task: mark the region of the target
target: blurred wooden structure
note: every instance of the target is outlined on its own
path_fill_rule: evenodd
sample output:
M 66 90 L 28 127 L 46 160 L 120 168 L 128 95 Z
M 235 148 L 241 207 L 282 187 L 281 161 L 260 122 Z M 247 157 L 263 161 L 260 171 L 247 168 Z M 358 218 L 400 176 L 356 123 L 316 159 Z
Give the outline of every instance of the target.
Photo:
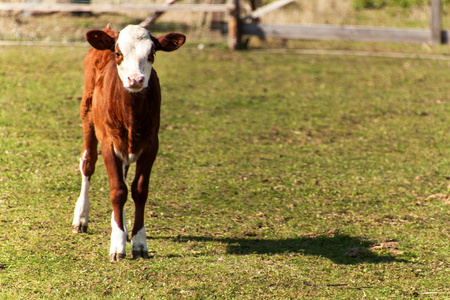
M 104 13 L 115 13 L 123 11 L 131 12 L 136 11 L 162 12 L 173 11 L 200 12 L 227 12 L 229 7 L 225 4 L 186 4 L 168 5 L 167 3 L 159 4 L 98 4 L 85 4 L 63 3 L 35 3 L 13 2 L 0 2 L 0 11 L 24 11 L 47 12 L 81 12 Z
M 296 0 L 278 0 L 259 8 L 255 8 L 255 1 L 249 0 L 253 11 L 245 13 L 239 0 L 227 0 L 227 4 L 175 4 L 176 0 L 169 0 L 162 4 L 88 4 L 64 3 L 36 3 L 36 1 L 25 2 L 0 2 L 0 10 L 32 12 L 80 12 L 107 13 L 142 11 L 154 12 L 151 16 L 140 24 L 145 27 L 152 23 L 165 12 L 176 11 L 212 13 L 224 13 L 228 15 L 228 42 L 230 49 L 244 49 L 246 45 L 245 37 L 254 36 L 262 38 L 280 38 L 286 40 L 292 39 L 315 40 L 336 40 L 359 41 L 413 43 L 449 44 L 450 31 L 442 30 L 442 0 L 430 0 L 431 17 L 429 29 L 384 28 L 379 27 L 346 26 L 307 24 L 268 24 L 260 23 L 260 19 L 266 14 L 291 3 Z
M 359 41 L 382 42 L 417 43 L 444 44 L 449 44 L 449 31 L 442 30 L 442 0 L 430 0 L 431 17 L 429 29 L 413 29 L 391 28 L 351 26 L 316 25 L 294 24 L 262 24 L 258 22 L 249 22 L 249 20 L 256 20 L 266 13 L 284 5 L 288 4 L 293 1 L 285 0 L 280 0 L 258 9 L 247 16 L 241 18 L 240 4 L 240 0 L 229 0 L 230 5 L 229 38 L 229 46 L 233 49 L 240 49 L 245 48 L 245 43 L 242 36 L 256 36 L 264 38 L 298 39 L 309 40 L 336 40 Z

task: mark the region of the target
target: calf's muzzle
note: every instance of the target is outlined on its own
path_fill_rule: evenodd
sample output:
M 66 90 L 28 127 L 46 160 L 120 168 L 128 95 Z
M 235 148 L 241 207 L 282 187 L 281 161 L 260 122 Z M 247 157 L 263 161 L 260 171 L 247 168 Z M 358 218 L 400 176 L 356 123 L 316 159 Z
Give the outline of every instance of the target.
M 129 88 L 138 89 L 142 89 L 145 80 L 145 76 L 141 74 L 132 74 L 127 77 L 128 83 Z

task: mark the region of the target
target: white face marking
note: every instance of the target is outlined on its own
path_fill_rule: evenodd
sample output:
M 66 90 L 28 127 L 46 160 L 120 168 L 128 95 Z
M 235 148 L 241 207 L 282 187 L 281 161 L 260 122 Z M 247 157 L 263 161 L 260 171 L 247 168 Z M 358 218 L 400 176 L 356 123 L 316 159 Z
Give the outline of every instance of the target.
M 86 150 L 80 160 L 80 168 L 82 176 L 82 185 L 80 195 L 77 201 L 74 212 L 74 217 L 72 225 L 76 231 L 75 227 L 79 229 L 86 228 L 88 225 L 89 213 L 90 209 L 89 194 L 90 185 L 89 178 L 83 174 L 83 163 L 85 160 L 86 154 Z
M 117 224 L 114 219 L 114 212 L 112 213 L 111 220 L 111 224 L 112 230 L 111 234 L 110 255 L 117 254 L 121 255 L 124 257 L 126 253 L 125 250 L 128 233 L 126 225 L 126 222 L 125 211 L 123 211 L 123 225 L 124 231 L 121 230 Z
M 154 45 L 148 31 L 142 27 L 137 25 L 129 25 L 120 32 L 117 42 L 117 45 L 123 56 L 123 59 L 118 66 L 118 74 L 126 89 L 132 92 L 138 92 L 147 87 L 152 68 L 152 63 L 148 59 Z

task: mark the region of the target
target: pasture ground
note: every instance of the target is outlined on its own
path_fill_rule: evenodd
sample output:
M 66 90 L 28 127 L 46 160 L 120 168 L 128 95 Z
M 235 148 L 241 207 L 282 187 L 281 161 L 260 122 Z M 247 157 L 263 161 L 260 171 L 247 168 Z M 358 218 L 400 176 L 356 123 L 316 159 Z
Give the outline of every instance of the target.
M 0 55 L 0 299 L 101 299 L 269 299 L 316 298 L 323 299 L 450 298 L 450 245 L 449 183 L 450 179 L 449 117 L 450 113 L 448 61 L 342 56 L 324 56 L 237 52 L 230 52 L 223 47 L 207 47 L 202 52 L 192 45 L 187 45 L 176 53 L 158 53 L 155 65 L 162 83 L 163 101 L 160 151 L 153 171 L 146 220 L 152 259 L 132 261 L 129 246 L 126 259 L 117 263 L 108 262 L 110 208 L 106 173 L 100 157 L 91 190 L 92 208 L 89 234 L 71 234 L 72 213 L 80 188 L 78 161 L 82 140 L 78 109 L 82 86 L 82 60 L 87 48 L 1 47 Z M 133 216 L 130 199 L 127 205 L 128 219 Z

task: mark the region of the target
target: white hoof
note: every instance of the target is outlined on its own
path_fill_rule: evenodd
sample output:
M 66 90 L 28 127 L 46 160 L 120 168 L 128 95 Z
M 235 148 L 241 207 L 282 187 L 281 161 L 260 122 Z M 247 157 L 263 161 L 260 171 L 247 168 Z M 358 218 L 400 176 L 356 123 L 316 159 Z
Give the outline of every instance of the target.
M 146 241 L 146 231 L 144 226 L 141 230 L 139 230 L 137 234 L 132 237 L 132 253 L 133 259 L 141 257 L 146 259 L 149 257 L 148 253 L 148 249 Z
M 112 231 L 111 234 L 111 242 L 109 256 L 111 261 L 117 261 L 125 257 L 126 255 L 125 249 L 128 233 L 125 225 L 124 227 L 125 231 L 120 229 L 118 225 L 116 223 L 114 219 L 114 213 L 112 213 L 111 222 Z M 125 222 L 125 212 L 123 218 L 124 224 Z

